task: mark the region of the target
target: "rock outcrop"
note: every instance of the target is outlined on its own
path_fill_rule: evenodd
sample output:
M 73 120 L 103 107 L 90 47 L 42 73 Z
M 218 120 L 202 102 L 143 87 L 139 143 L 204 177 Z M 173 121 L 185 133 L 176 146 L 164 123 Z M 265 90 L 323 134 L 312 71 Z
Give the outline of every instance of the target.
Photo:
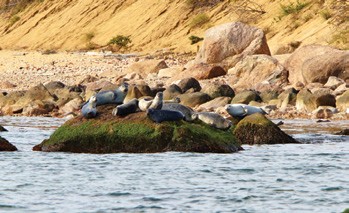
M 254 145 L 259 144 L 275 144 L 296 143 L 300 143 L 294 139 L 290 136 L 283 132 L 278 126 L 268 119 L 263 115 L 259 113 L 256 113 L 251 115 L 247 116 L 238 123 L 234 131 L 234 133 L 239 143 L 244 144 Z
M 17 148 L 5 139 L 0 136 L 0 151 L 17 151 Z
M 33 148 L 34 151 L 58 152 L 93 153 L 115 153 L 119 152 L 138 153 L 147 153 L 171 151 L 192 152 L 206 152 L 229 153 L 235 152 L 241 149 L 240 145 L 236 141 L 231 129 L 225 131 L 216 129 L 204 124 L 198 123 L 189 123 L 184 121 L 155 123 L 148 118 L 146 113 L 142 112 L 131 114 L 125 117 L 119 117 L 111 116 L 111 112 L 115 106 L 101 106 L 97 108 L 100 113 L 97 118 L 88 120 L 79 116 L 68 121 L 54 132 L 51 137 Z

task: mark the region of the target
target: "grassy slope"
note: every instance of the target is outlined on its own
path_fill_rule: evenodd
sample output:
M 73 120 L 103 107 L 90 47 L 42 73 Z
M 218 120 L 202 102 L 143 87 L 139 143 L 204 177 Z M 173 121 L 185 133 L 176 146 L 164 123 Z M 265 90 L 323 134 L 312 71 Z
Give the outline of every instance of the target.
M 318 4 L 316 0 L 297 13 L 283 16 L 280 4 L 288 5 L 290 1 L 286 0 L 275 1 L 263 0 L 254 1 L 262 5 L 266 13 L 258 17 L 253 14 L 247 17 L 249 13 L 245 11 L 236 15 L 236 4 L 231 1 L 225 1 L 214 6 L 194 9 L 188 6 L 185 1 L 175 0 L 168 0 L 157 3 L 151 0 L 122 0 L 118 1 L 106 0 L 70 0 L 54 1 L 46 0 L 34 2 L 17 14 L 2 13 L 0 20 L 0 47 L 12 49 L 20 48 L 39 49 L 59 49 L 72 50 L 85 48 L 87 43 L 85 38 L 87 34 L 95 34 L 91 41 L 99 45 L 104 45 L 114 36 L 119 34 L 129 35 L 132 40 L 132 46 L 131 51 L 143 51 L 148 52 L 165 48 L 174 48 L 178 51 L 196 51 L 196 46 L 189 43 L 188 36 L 193 35 L 203 36 L 206 29 L 217 24 L 240 20 L 249 21 L 251 25 L 258 26 L 266 30 L 269 44 L 273 53 L 281 46 L 293 41 L 301 41 L 305 44 L 314 43 L 327 44 L 332 42 L 332 37 L 347 25 L 348 21 L 339 27 L 333 27 L 321 14 L 327 4 Z M 201 26 L 192 28 L 192 21 L 199 13 L 206 13 L 210 20 Z M 337 46 L 348 48 L 339 43 Z M 14 19 L 14 16 L 20 17 Z M 343 43 L 347 45 L 348 41 Z

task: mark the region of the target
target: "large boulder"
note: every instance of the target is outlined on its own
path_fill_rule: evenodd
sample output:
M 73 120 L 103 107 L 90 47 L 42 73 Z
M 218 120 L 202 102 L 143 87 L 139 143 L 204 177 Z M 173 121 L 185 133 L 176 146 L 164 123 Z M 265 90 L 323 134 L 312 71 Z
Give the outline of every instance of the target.
M 263 115 L 259 113 L 256 113 L 251 115 L 247 116 L 238 123 L 234 131 L 234 133 L 238 141 L 242 144 L 247 144 L 251 145 L 260 144 L 275 144 L 296 143 L 300 143 L 294 139 L 290 136 L 283 132 L 278 126 L 268 119 Z
M 248 104 L 252 101 L 259 101 L 261 100 L 257 92 L 256 91 L 246 90 L 244 91 L 238 92 L 232 100 L 231 104 Z
M 205 93 L 199 92 L 196 92 L 192 93 L 187 93 L 179 95 L 178 98 L 180 99 L 180 103 L 187 106 L 192 107 L 196 107 L 194 106 L 200 105 L 207 102 L 211 100 L 210 96 Z
M 204 85 L 201 91 L 207 94 L 212 98 L 215 98 L 223 96 L 225 97 L 229 97 L 233 98 L 235 96 L 235 92 L 234 91 L 230 86 L 226 84 L 222 84 L 213 82 L 214 83 L 208 83 Z
M 17 151 L 17 148 L 5 139 L 0 136 L 0 151 Z
M 236 141 L 231 129 L 225 131 L 217 129 L 201 123 L 190 123 L 183 121 L 155 123 L 147 117 L 145 112 L 134 113 L 124 117 L 119 117 L 111 116 L 114 106 L 99 106 L 98 111 L 100 112 L 98 117 L 94 119 L 85 119 L 81 115 L 68 121 L 56 130 L 49 138 L 33 148 L 33 150 L 51 152 L 99 153 L 116 153 L 120 152 L 135 153 L 148 153 L 172 151 L 189 152 L 205 152 L 228 153 L 236 152 L 242 148 Z
M 221 64 L 225 67 L 233 67 L 239 59 L 246 55 L 261 54 L 265 54 L 270 55 L 270 51 L 266 41 L 266 38 L 263 30 L 244 24 L 240 22 L 232 22 L 213 27 L 207 30 L 205 33 L 203 44 L 198 53 L 195 59 L 191 64 L 207 63 L 208 64 Z
M 311 112 L 318 108 L 320 106 L 329 106 L 336 107 L 336 101 L 335 96 L 331 94 L 329 90 L 325 89 L 319 89 L 315 91 L 313 94 L 310 90 L 306 89 L 303 89 L 298 92 L 296 100 L 296 109 L 300 111 Z
M 271 90 L 275 90 L 284 86 L 288 84 L 288 73 L 286 69 L 274 58 L 270 56 L 266 55 L 250 55 L 245 57 L 240 61 L 232 68 L 228 70 L 229 82 L 232 85 L 236 88 L 243 89 L 254 89 L 260 91 Z
M 345 80 L 349 79 L 349 51 L 344 51 L 335 49 L 328 46 L 314 45 L 309 45 L 298 48 L 286 61 L 284 65 L 289 72 L 289 80 L 291 84 L 295 84 L 299 82 L 306 84 L 314 82 L 318 82 L 324 84 L 326 83 L 330 76 L 335 76 Z
M 184 78 L 175 83 L 180 87 L 182 92 L 184 93 L 191 89 L 194 91 L 192 92 L 198 92 L 202 89 L 198 80 L 192 77 L 188 77 L 190 78 Z

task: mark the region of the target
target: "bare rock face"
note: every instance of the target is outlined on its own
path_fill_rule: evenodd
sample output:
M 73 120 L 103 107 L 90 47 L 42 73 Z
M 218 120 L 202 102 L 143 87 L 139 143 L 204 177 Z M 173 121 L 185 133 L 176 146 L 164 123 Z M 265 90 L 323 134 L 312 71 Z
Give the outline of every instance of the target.
M 206 31 L 202 47 L 200 49 L 193 63 L 196 64 L 202 63 L 213 64 L 219 63 L 224 64 L 224 67 L 233 67 L 236 63 L 242 56 L 256 54 L 265 54 L 270 55 L 270 51 L 268 46 L 266 40 L 264 33 L 261 29 L 244 24 L 240 22 L 232 22 L 213 27 Z
M 160 69 L 169 68 L 164 60 L 146 60 L 144 61 L 139 61 L 132 64 L 128 67 L 127 73 L 131 73 L 134 72 L 139 74 L 144 77 L 151 73 L 158 73 Z
M 270 56 L 266 55 L 250 55 L 245 57 L 240 61 L 232 68 L 228 70 L 229 79 L 229 83 L 235 87 L 241 89 L 254 89 L 259 91 L 274 90 L 282 87 L 288 83 L 288 73 L 286 69 L 274 58 Z
M 349 51 L 344 51 L 335 49 L 328 46 L 314 45 L 307 45 L 298 49 L 286 60 L 284 65 L 289 72 L 289 80 L 291 84 L 295 84 L 299 82 L 306 84 L 317 82 L 324 84 L 327 82 L 330 76 L 335 76 L 340 78 L 346 81 L 349 79 Z
M 10 143 L 5 139 L 0 136 L 0 151 L 17 151 L 17 148 L 13 145 Z

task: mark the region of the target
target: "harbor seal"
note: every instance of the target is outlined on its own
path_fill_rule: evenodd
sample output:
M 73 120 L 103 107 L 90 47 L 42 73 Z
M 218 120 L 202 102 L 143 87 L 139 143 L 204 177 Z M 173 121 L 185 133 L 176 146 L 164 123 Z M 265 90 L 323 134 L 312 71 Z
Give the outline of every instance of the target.
M 164 121 L 175 121 L 182 120 L 185 116 L 180 112 L 179 111 L 165 110 L 152 109 L 148 109 L 147 112 L 147 116 L 153 121 L 157 123 L 160 123 Z
M 125 97 L 126 97 L 128 90 L 128 84 L 126 83 L 122 83 L 118 88 L 114 90 L 110 90 L 99 92 L 96 94 L 97 102 L 97 106 L 108 104 L 122 104 Z
M 233 117 L 244 117 L 248 115 L 250 115 L 256 113 L 267 114 L 263 109 L 259 107 L 251 106 L 244 104 L 229 104 L 225 106 L 225 110 Z
M 192 115 L 194 114 L 194 110 L 189 107 L 183 105 L 178 103 L 164 103 L 162 107 L 163 110 L 169 110 L 178 111 L 184 114 L 185 117 L 184 120 L 189 122 L 192 121 L 193 121 L 193 119 Z
M 216 113 L 212 112 L 199 112 L 201 113 L 196 113 L 192 115 L 193 119 L 198 119 L 207 124 L 218 129 L 226 130 L 230 128 L 232 124 L 232 123 L 230 120 L 226 119 L 222 116 Z
M 91 96 L 87 103 L 83 106 L 81 110 L 83 117 L 88 118 L 92 118 L 96 117 L 97 113 L 96 105 L 97 101 L 97 100 L 96 96 Z
M 139 99 L 139 103 L 138 104 L 141 111 L 146 111 L 148 109 L 161 109 L 163 104 L 163 94 L 162 92 L 158 92 L 155 97 L 154 99 L 148 98 L 143 98 Z
M 112 111 L 112 115 L 117 116 L 125 116 L 129 114 L 134 113 L 137 111 L 138 107 L 138 99 L 135 98 L 125 104 L 119 105 Z

